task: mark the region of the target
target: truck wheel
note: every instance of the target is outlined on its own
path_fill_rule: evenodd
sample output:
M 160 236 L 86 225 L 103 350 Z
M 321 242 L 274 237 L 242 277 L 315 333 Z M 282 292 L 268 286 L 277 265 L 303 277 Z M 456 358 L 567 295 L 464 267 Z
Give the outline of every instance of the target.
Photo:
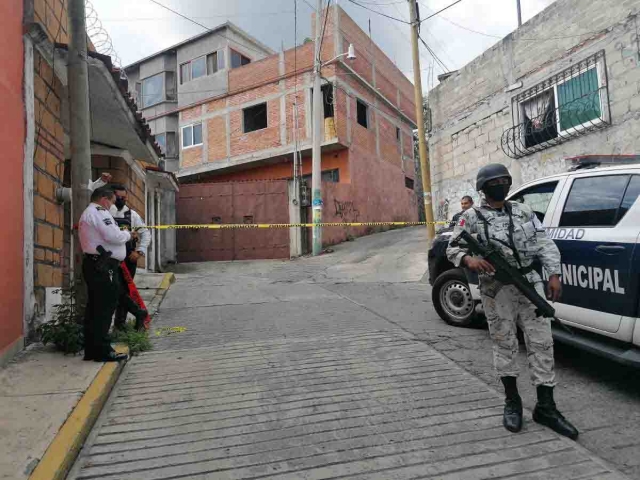
M 475 311 L 475 302 L 473 298 L 464 272 L 460 269 L 452 269 L 441 274 L 434 283 L 432 290 L 432 300 L 435 308 L 439 316 L 447 323 L 454 326 L 463 327 L 471 326 L 477 319 L 477 315 Z

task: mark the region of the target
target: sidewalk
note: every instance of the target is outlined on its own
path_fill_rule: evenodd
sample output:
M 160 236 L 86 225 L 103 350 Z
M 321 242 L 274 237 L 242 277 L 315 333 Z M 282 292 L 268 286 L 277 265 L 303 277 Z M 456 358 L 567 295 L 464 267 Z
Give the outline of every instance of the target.
M 74 460 L 71 454 L 78 451 L 91 428 L 124 365 L 83 362 L 82 355 L 67 356 L 55 351 L 53 347 L 33 344 L 19 354 L 4 369 L 0 369 L 0 480 L 21 480 L 29 478 L 47 451 L 46 468 L 40 467 L 38 475 L 44 470 L 48 470 L 43 478 L 56 478 L 52 470 L 64 465 L 68 468 Z M 140 291 L 151 313 L 155 313 L 166 292 L 172 274 L 165 279 L 165 274 L 142 274 L 137 279 Z M 80 399 L 89 396 L 85 406 Z

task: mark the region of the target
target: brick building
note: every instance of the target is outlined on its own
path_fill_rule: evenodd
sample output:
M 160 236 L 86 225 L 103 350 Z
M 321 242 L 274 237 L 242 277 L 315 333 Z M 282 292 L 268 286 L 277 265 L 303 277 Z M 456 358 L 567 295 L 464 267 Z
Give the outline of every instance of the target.
M 177 58 L 174 77 L 178 85 L 174 109 L 162 115 L 178 115 L 174 138 L 178 141 L 179 164 L 177 174 L 181 184 L 289 180 L 293 177 L 293 154 L 297 142 L 302 153 L 301 176 L 308 176 L 311 171 L 311 96 L 314 43 L 310 42 L 291 50 L 274 53 L 228 24 L 128 67 L 127 74 L 131 78 L 149 62 L 157 63 L 169 53 Z M 322 69 L 325 122 L 323 126 L 322 161 L 325 221 L 417 220 L 417 202 L 413 189 L 414 179 L 413 132 L 415 121 L 412 84 L 392 62 L 339 6 L 329 7 L 321 55 L 327 65 Z M 364 229 L 347 230 L 336 228 L 324 230 L 324 244 L 336 243 L 351 235 L 364 234 Z M 356 50 L 356 61 L 334 58 L 346 51 L 351 42 Z M 289 253 L 294 255 L 302 252 L 303 246 L 292 241 Z M 243 217 L 261 223 L 267 219 L 249 213 Z M 145 96 L 144 85 L 137 87 L 131 89 Z M 181 238 L 186 240 L 190 234 L 179 232 L 179 253 Z M 190 87 L 196 76 L 199 87 Z M 294 191 L 289 197 L 291 203 L 297 196 Z M 224 223 L 231 223 L 223 216 L 217 218 Z M 297 217 L 294 211 L 284 221 Z M 200 220 L 211 223 L 210 215 Z M 212 88 L 214 80 L 221 91 Z M 182 214 L 178 200 L 178 218 Z M 168 98 L 166 92 L 158 97 Z
M 467 194 L 478 198 L 474 186 L 477 169 L 488 163 L 501 162 L 511 170 L 516 184 L 566 170 L 568 159 L 586 155 L 638 154 L 640 123 L 640 51 L 637 29 L 639 2 L 635 0 L 608 1 L 604 0 L 558 0 L 462 69 L 446 77 L 429 95 L 433 126 L 429 143 L 435 209 L 439 220 L 449 218 L 456 212 L 460 197 Z
M 71 186 L 69 132 L 69 112 L 67 84 L 68 26 L 66 0 L 6 0 L 0 8 L 0 37 L 3 41 L 3 70 L 0 74 L 0 96 L 3 108 L 2 135 L 4 188 L 2 193 L 7 212 L 7 221 L 0 245 L 0 264 L 4 273 L 0 286 L 3 300 L 0 304 L 0 366 L 35 336 L 35 327 L 51 317 L 52 306 L 59 301 L 58 289 L 70 283 L 74 237 L 71 222 L 71 206 L 61 193 L 62 188 Z M 113 66 L 109 57 L 98 54 L 89 41 L 88 67 L 91 102 L 91 143 L 93 180 L 103 171 L 109 171 L 117 182 L 125 184 L 130 192 L 130 205 L 144 217 L 148 208 L 158 212 L 159 191 L 173 190 L 173 185 L 156 170 L 162 152 L 145 122 L 138 116 L 136 105 L 128 94 L 126 82 L 121 80 L 120 71 Z M 149 267 L 158 266 L 157 256 L 148 259 Z

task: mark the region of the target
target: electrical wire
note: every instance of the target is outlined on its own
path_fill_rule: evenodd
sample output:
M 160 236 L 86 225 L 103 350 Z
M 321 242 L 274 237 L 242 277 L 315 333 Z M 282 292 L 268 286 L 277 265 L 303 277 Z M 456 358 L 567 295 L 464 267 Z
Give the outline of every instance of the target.
M 147 0 L 163 8 L 184 19 L 202 28 L 209 32 L 213 32 L 214 30 L 195 20 L 187 16 L 182 14 L 175 10 L 161 3 L 156 0 Z M 224 35 L 225 34 L 218 33 L 219 36 L 239 45 L 246 49 L 254 51 L 261 54 L 265 54 L 265 50 L 259 50 Z
M 448 68 L 442 61 L 429 46 L 424 40 L 421 36 L 418 36 L 419 40 L 420 40 L 427 50 L 443 69 L 444 68 L 446 73 L 451 72 Z
M 325 12 L 325 17 L 321 33 L 320 43 L 319 45 L 317 62 L 320 62 L 321 60 L 322 47 L 326 29 L 327 21 L 329 14 L 329 7 L 331 3 L 331 0 L 327 0 L 327 5 L 325 9 L 326 13 Z
M 447 6 L 427 17 L 419 21 L 422 23 L 427 20 L 436 16 L 454 6 L 462 1 L 463 0 L 458 0 L 453 3 Z
M 588 35 L 596 35 L 602 33 L 603 31 L 613 29 L 618 22 L 617 22 L 598 31 L 586 31 L 582 33 L 569 35 L 548 37 L 525 37 L 519 38 L 519 40 L 528 41 L 540 41 L 557 40 L 582 37 Z M 499 35 L 491 34 L 470 28 L 455 22 L 443 16 L 439 16 L 439 18 L 461 29 L 483 36 L 498 39 L 503 39 L 506 35 Z M 424 7 L 431 11 L 431 10 L 424 2 L 420 2 Z M 427 17 L 430 18 L 436 14 Z
M 375 10 L 357 2 L 354 0 L 348 0 L 349 2 L 354 4 L 360 7 L 376 14 L 387 18 L 398 22 L 406 24 L 410 24 L 410 23 L 404 20 L 391 16 Z

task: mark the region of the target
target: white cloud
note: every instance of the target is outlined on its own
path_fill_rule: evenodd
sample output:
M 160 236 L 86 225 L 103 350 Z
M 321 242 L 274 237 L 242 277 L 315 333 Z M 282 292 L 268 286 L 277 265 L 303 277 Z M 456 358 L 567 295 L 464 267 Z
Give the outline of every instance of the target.
M 517 27 L 516 0 L 464 0 L 441 14 L 424 22 L 421 35 L 449 69 L 457 69 L 463 66 L 500 39 L 471 32 L 465 28 L 502 38 Z M 92 0 L 105 28 L 111 36 L 115 48 L 125 65 L 203 32 L 202 28 L 177 16 L 147 0 Z M 282 44 L 288 49 L 294 45 L 294 0 L 272 0 L 268 2 L 258 2 L 254 0 L 236 0 L 232 2 L 221 0 L 160 0 L 158 1 L 211 28 L 229 20 L 275 50 L 279 50 Z M 412 79 L 412 64 L 410 56 L 409 25 L 388 19 L 345 0 L 338 0 L 340 4 L 366 32 L 370 19 L 373 39 L 398 66 L 406 74 Z M 407 3 L 403 0 L 362 0 L 362 4 L 376 11 L 407 20 L 409 16 Z M 297 43 L 301 43 L 305 37 L 311 36 L 311 5 L 315 5 L 315 0 L 297 0 L 298 12 Z M 555 0 L 522 0 L 523 22 L 537 14 Z M 432 13 L 451 4 L 453 0 L 420 0 L 421 17 L 425 18 Z M 433 61 L 430 55 L 422 48 L 423 85 L 426 89 L 429 82 L 428 70 Z M 436 65 L 435 74 L 442 73 L 443 69 Z

